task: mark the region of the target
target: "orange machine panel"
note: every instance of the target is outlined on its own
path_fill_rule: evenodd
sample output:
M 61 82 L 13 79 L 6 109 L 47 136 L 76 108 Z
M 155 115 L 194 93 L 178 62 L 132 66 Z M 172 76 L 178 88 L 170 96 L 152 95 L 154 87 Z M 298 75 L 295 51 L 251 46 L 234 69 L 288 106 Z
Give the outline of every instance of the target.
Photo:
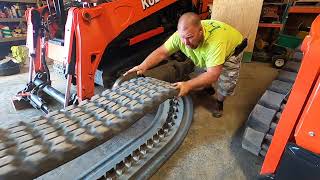
M 102 57 L 106 49 L 110 44 L 114 40 L 123 32 L 128 28 L 141 20 L 149 17 L 159 11 L 177 2 L 177 0 L 117 0 L 104 3 L 94 6 L 74 7 L 68 10 L 67 21 L 65 25 L 64 44 L 63 51 L 66 52 L 58 56 L 66 64 L 71 62 L 71 53 L 76 61 L 75 73 L 77 88 L 77 95 L 80 101 L 91 98 L 94 94 L 94 81 L 95 73 L 100 63 Z M 33 34 L 34 28 L 30 16 L 32 11 L 44 12 L 44 19 L 48 18 L 48 12 L 44 11 L 48 6 L 44 6 L 40 8 L 29 10 L 27 15 L 28 25 L 28 33 L 27 44 L 34 57 L 34 68 L 36 72 L 43 71 L 41 57 L 41 47 L 47 48 L 47 42 L 40 42 L 40 34 L 37 39 L 33 40 Z M 162 33 L 165 30 L 159 22 L 159 27 L 140 34 L 129 37 L 130 45 L 136 44 L 142 41 Z M 202 16 L 208 15 L 208 0 L 190 0 L 185 2 L 189 3 L 193 2 L 196 7 L 198 13 Z M 58 27 L 56 23 L 50 24 L 50 38 L 54 38 Z M 38 45 L 34 48 L 33 43 Z M 109 61 L 109 59 L 104 59 L 104 61 Z
M 320 70 L 318 73 L 318 79 L 316 84 L 313 89 L 313 91 L 311 95 L 299 122 L 299 123 L 296 129 L 295 136 L 296 142 L 298 145 L 315 153 L 320 154 L 320 124 L 319 120 L 320 114 L 320 80 L 319 76 Z
M 131 25 L 172 4 L 177 1 L 173 0 L 162 0 L 146 1 L 150 4 L 141 3 L 145 1 L 135 0 L 136 1 L 128 0 L 119 0 L 102 4 L 96 7 L 88 8 L 74 9 L 73 14 L 77 47 L 77 65 L 76 69 L 77 79 L 77 91 L 79 100 L 88 99 L 94 95 L 94 78 L 95 72 L 101 60 L 101 58 L 108 44 L 118 36 L 122 32 Z M 202 6 L 206 7 L 208 1 L 202 1 Z
M 271 174 L 275 173 L 277 167 L 283 153 L 286 145 L 291 138 L 294 133 L 295 128 L 299 121 L 307 103 L 319 74 L 319 70 L 320 64 L 319 60 L 320 58 L 320 16 L 318 16 L 313 23 L 311 30 L 310 35 L 305 38 L 302 49 L 304 53 L 304 55 L 301 66 L 289 98 L 285 108 L 280 119 L 270 146 L 265 158 L 260 174 Z M 319 123 L 314 123 L 313 126 L 319 126 Z M 312 122 L 316 122 L 315 118 Z M 315 117 L 316 113 L 312 115 Z
M 123 0 L 108 2 L 92 8 L 84 8 L 73 10 L 75 21 L 75 30 L 77 45 L 77 66 L 76 70 L 77 78 L 77 90 L 79 99 L 81 100 L 89 98 L 94 95 L 94 78 L 95 72 L 101 60 L 101 58 L 108 44 L 130 25 L 171 4 L 176 1 L 166 0 L 159 1 L 151 6 L 141 4 L 141 1 Z

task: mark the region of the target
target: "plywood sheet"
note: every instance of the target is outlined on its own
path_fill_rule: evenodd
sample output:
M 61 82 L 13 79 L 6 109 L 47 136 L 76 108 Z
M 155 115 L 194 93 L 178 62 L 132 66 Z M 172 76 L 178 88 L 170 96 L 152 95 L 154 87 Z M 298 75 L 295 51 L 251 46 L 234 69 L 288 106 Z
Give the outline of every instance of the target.
M 249 52 L 253 52 L 254 44 L 255 39 L 258 27 L 261 11 L 262 10 L 263 0 L 213 0 L 212 9 L 212 18 L 226 23 L 234 27 L 240 31 L 244 37 L 247 37 L 249 41 L 248 46 L 245 51 Z

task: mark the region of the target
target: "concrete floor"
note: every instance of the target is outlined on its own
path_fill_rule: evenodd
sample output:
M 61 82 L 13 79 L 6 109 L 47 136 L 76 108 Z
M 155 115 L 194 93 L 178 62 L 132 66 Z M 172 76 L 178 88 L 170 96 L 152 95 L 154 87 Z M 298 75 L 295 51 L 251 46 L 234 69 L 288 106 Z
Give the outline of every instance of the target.
M 233 179 L 256 179 L 261 167 L 262 159 L 255 156 L 246 151 L 241 148 L 241 141 L 243 130 L 243 126 L 250 112 L 267 87 L 277 74 L 277 70 L 271 68 L 269 64 L 255 62 L 243 64 L 241 71 L 240 80 L 236 90 L 236 95 L 231 97 L 226 100 L 225 105 L 224 116 L 218 119 L 212 117 L 209 110 L 212 105 L 211 97 L 200 97 L 196 95 L 192 95 L 195 107 L 194 120 L 186 138 L 183 143 L 173 155 L 154 175 L 151 180 L 176 179 Z M 0 113 L 0 128 L 17 120 L 28 121 L 33 117 L 41 114 L 39 111 L 31 109 L 17 112 L 11 107 L 10 98 L 19 90 L 23 88 L 27 78 L 27 74 L 13 75 L 15 76 L 0 77 Z M 58 77 L 53 76 L 53 83 L 60 81 Z M 57 88 L 63 90 L 63 86 Z
M 9 76 L 0 76 L 0 103 L 1 101 L 0 108 L 0 127 L 3 127 L 9 124 L 11 124 L 17 121 L 30 121 L 32 117 L 43 115 L 43 113 L 35 109 L 27 109 L 19 111 L 15 111 L 11 102 L 11 98 L 17 94 L 17 92 L 22 90 L 24 89 L 27 82 L 28 75 L 26 69 L 23 69 L 23 73 L 15 75 Z M 59 90 L 63 92 L 64 92 L 64 83 L 62 83 L 62 79 L 53 73 L 51 77 L 53 86 Z M 53 103 L 50 107 L 55 109 L 60 107 L 61 106 L 53 101 Z
M 257 179 L 262 163 L 262 159 L 253 155 L 241 148 L 241 141 L 245 123 L 249 114 L 265 90 L 276 76 L 278 71 L 265 63 L 247 63 L 242 65 L 240 77 L 235 96 L 231 96 L 226 100 L 224 110 L 224 116 L 218 119 L 211 116 L 209 109 L 213 102 L 207 97 L 203 97 L 193 96 L 195 107 L 194 120 L 186 138 L 183 143 L 175 153 L 158 171 L 150 180 L 177 179 L 181 179 L 185 180 L 192 179 L 242 180 L 247 179 Z

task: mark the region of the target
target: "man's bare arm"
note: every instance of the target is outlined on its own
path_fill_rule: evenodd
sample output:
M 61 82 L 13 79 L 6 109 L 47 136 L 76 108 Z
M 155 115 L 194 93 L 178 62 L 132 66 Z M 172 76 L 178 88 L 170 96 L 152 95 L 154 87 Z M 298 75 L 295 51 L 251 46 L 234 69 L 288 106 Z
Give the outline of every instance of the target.
M 140 65 L 134 67 L 125 73 L 124 75 L 129 74 L 127 73 L 137 72 L 137 74 L 142 74 L 147 70 L 155 66 L 165 59 L 170 56 L 170 55 L 167 49 L 162 45 L 151 53 Z
M 143 68 L 149 69 L 157 65 L 162 61 L 168 57 L 170 56 L 170 55 L 167 49 L 163 45 L 161 46 L 155 50 L 142 62 L 140 66 L 145 67 Z

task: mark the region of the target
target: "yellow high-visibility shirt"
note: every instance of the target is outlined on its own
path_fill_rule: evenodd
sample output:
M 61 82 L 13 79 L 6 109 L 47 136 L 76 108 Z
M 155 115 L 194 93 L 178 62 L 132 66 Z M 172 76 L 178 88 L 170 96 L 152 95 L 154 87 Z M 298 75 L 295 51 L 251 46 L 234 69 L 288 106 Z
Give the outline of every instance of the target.
M 203 29 L 204 35 L 204 39 L 199 46 L 195 49 L 191 49 L 186 46 L 181 40 L 177 31 L 164 43 L 165 48 L 169 51 L 170 55 L 171 54 L 180 50 L 188 57 L 193 61 L 195 65 L 201 68 L 207 68 L 223 64 L 225 61 L 225 59 L 231 55 L 238 44 L 242 43 L 243 37 L 240 32 L 231 26 L 225 23 L 219 21 L 213 20 L 202 20 L 201 22 Z

